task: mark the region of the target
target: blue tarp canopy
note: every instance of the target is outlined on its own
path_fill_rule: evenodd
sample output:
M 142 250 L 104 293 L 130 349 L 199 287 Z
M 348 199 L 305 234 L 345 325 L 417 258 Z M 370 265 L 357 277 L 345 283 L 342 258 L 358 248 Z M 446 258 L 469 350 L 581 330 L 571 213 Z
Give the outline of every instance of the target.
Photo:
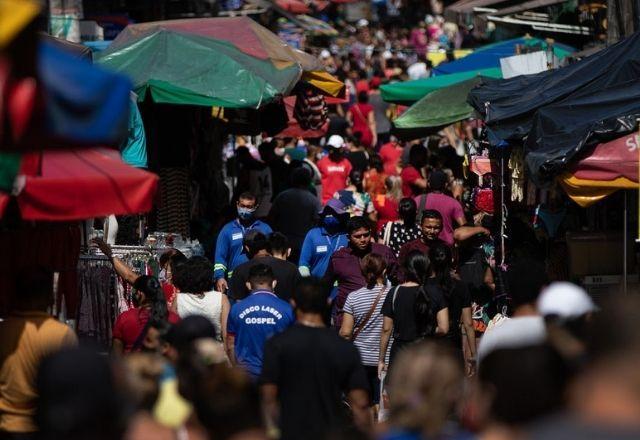
M 500 59 L 506 57 L 516 55 L 516 46 L 522 46 L 547 48 L 547 43 L 543 40 L 537 38 L 527 37 L 521 37 L 496 43 L 481 47 L 465 57 L 455 61 L 439 65 L 433 69 L 433 76 L 484 69 L 500 67 Z M 576 51 L 572 47 L 554 42 L 553 46 L 554 54 L 559 58 L 563 58 Z

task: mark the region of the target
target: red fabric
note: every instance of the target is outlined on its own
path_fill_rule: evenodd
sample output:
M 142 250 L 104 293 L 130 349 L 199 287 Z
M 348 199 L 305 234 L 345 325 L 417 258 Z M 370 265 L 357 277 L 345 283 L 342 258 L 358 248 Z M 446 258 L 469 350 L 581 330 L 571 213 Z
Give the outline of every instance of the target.
M 569 167 L 568 171 L 572 173 L 577 178 L 585 180 L 607 181 L 614 180 L 620 177 L 624 177 L 634 182 L 638 182 L 638 150 L 640 147 L 640 139 L 636 132 L 609 142 L 597 145 L 591 154 L 573 165 Z
M 378 195 L 373 199 L 373 203 L 378 215 L 377 222 L 377 227 L 379 232 L 382 232 L 382 229 L 387 222 L 399 220 L 398 209 L 398 202 L 384 195 Z
M 415 167 L 411 166 L 406 166 L 401 172 L 400 176 L 402 180 L 402 190 L 404 197 L 412 197 L 420 194 L 423 191 L 415 186 L 414 187 L 414 182 L 424 177 L 420 173 Z
M 118 316 L 113 328 L 113 338 L 122 341 L 124 345 L 124 352 L 127 353 L 131 352 L 134 344 L 142 332 L 149 318 L 150 311 L 146 308 L 135 308 L 124 312 Z M 180 320 L 179 316 L 173 312 L 169 312 L 168 317 L 169 324 L 177 324 Z
M 162 288 L 168 308 L 172 308 L 171 307 L 176 298 L 178 293 L 178 289 L 173 285 L 171 283 L 163 282 L 161 284 Z
M 364 173 L 365 192 L 369 193 L 372 199 L 377 195 L 386 193 L 385 181 L 388 175 L 379 173 L 376 169 L 370 169 Z
M 336 192 L 345 188 L 346 186 L 346 181 L 352 169 L 352 166 L 348 159 L 344 158 L 339 162 L 333 162 L 329 156 L 325 156 L 317 164 L 319 170 L 321 174 L 322 190 L 322 204 L 324 205 Z
M 477 192 L 475 202 L 475 206 L 479 211 L 483 211 L 492 214 L 494 211 L 493 190 L 489 189 L 482 189 Z
M 284 99 L 285 107 L 287 112 L 288 120 L 288 126 L 283 131 L 276 135 L 277 138 L 316 138 L 323 137 L 327 132 L 329 124 L 328 119 L 320 129 L 314 130 L 306 130 L 302 128 L 294 116 L 294 111 L 296 100 L 296 96 L 290 96 L 285 98 Z
M 373 135 L 369 127 L 369 122 L 368 118 L 370 113 L 374 111 L 373 107 L 369 104 L 357 103 L 348 109 L 352 116 L 353 126 L 352 130 L 354 134 L 359 133 L 361 134 L 360 141 L 366 148 L 371 148 L 373 140 Z
M 398 175 L 397 167 L 403 152 L 403 147 L 398 144 L 394 142 L 390 142 L 383 145 L 380 150 L 379 154 L 383 163 L 384 169 L 385 174 L 390 175 Z
M 50 151 L 25 154 L 24 163 L 32 163 L 34 157 L 41 156 L 41 174 L 27 173 L 24 189 L 16 196 L 23 220 L 31 220 L 70 221 L 104 216 L 112 214 L 121 215 L 150 211 L 159 178 L 151 173 L 131 167 L 122 162 L 117 151 L 100 148 L 73 151 Z

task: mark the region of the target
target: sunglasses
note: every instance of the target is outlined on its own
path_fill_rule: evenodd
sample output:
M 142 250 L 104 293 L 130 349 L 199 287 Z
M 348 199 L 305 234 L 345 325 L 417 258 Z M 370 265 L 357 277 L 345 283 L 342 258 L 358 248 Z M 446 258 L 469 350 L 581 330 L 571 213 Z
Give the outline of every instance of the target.
M 364 233 L 356 235 L 352 235 L 352 238 L 357 239 L 363 238 L 367 238 L 371 236 L 371 232 L 368 232 Z

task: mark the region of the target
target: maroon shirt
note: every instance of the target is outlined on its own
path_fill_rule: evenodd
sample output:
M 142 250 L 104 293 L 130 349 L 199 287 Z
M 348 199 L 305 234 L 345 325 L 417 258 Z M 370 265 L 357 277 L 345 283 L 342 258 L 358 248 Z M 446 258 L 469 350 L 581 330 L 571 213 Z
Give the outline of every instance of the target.
M 361 258 L 354 254 L 353 250 L 349 245 L 337 251 L 332 255 L 325 276 L 325 281 L 332 285 L 336 282 L 338 283 L 338 291 L 337 296 L 334 301 L 334 325 L 340 327 L 342 320 L 343 307 L 349 293 L 359 289 L 366 285 L 366 281 L 361 271 L 360 264 Z M 387 275 L 394 285 L 398 281 L 399 269 L 396 257 L 392 249 L 384 245 L 376 243 L 371 243 L 371 252 L 381 255 L 387 264 Z

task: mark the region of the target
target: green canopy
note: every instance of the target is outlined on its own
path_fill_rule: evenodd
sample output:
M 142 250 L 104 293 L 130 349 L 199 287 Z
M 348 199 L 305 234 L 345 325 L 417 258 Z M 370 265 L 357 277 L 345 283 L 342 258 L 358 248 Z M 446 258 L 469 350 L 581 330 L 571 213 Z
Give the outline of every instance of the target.
M 149 92 L 153 101 L 163 103 L 214 106 L 233 108 L 257 108 L 273 100 L 276 96 L 288 94 L 302 75 L 303 67 L 309 60 L 288 47 L 274 34 L 249 19 L 239 18 L 223 19 L 222 18 L 181 20 L 131 25 L 123 31 L 107 50 L 97 56 L 97 62 L 107 68 L 126 74 L 133 82 L 135 91 L 142 101 Z
M 392 133 L 397 137 L 404 140 L 410 140 L 424 137 L 448 125 L 473 116 L 474 110 L 466 101 L 469 91 L 483 80 L 477 76 L 471 79 L 452 85 L 430 93 L 406 110 L 401 116 L 394 120 L 393 124 Z
M 407 105 L 411 105 L 430 93 L 468 80 L 475 77 L 482 76 L 493 78 L 502 78 L 502 73 L 500 68 L 491 68 L 445 75 L 410 81 L 401 82 L 384 85 L 380 87 L 383 100 L 389 102 Z

